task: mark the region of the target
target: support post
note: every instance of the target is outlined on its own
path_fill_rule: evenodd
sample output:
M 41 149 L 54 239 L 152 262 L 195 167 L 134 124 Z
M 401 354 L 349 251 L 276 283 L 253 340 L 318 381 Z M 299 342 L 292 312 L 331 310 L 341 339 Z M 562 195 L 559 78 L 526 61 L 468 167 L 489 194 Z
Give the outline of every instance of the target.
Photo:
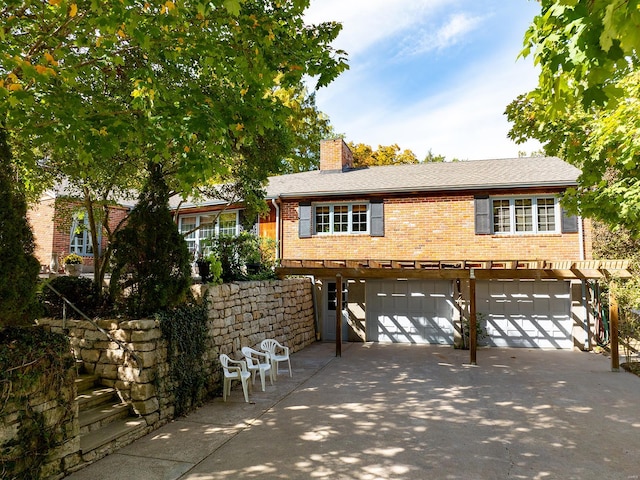
M 582 304 L 583 310 L 585 316 L 584 321 L 585 338 L 584 343 L 584 351 L 591 351 L 591 330 L 590 326 L 589 305 L 589 290 L 587 280 L 583 279 L 581 282 Z
M 609 332 L 611 355 L 611 370 L 614 372 L 619 372 L 619 350 L 618 337 L 619 309 L 617 300 L 610 288 L 609 293 Z
M 342 301 L 342 292 L 343 288 L 342 281 L 342 277 L 340 273 L 336 277 L 336 357 L 341 357 L 342 333 L 342 312 L 343 308 Z
M 469 339 L 470 361 L 471 365 L 477 365 L 477 327 L 476 304 L 476 281 L 474 269 L 470 268 L 469 289 L 470 302 L 469 315 Z

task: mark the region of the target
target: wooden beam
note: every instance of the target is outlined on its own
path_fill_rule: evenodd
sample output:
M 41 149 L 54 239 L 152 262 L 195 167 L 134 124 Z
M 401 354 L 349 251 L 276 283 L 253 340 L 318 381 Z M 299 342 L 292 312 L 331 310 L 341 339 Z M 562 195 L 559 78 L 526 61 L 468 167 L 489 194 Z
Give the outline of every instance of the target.
M 341 357 L 342 333 L 342 311 L 343 307 L 342 302 L 342 277 L 339 273 L 336 277 L 336 353 L 335 357 Z
M 611 369 L 614 373 L 619 371 L 619 354 L 618 331 L 618 317 L 619 311 L 617 299 L 610 289 L 609 294 L 609 332 L 611 355 Z
M 340 274 L 347 278 L 374 278 L 451 279 L 468 279 L 470 268 L 475 269 L 477 280 L 506 279 L 555 279 L 564 280 L 600 278 L 609 276 L 623 278 L 628 278 L 633 274 L 628 270 L 629 260 L 560 261 L 524 260 L 498 260 L 476 261 L 454 260 L 306 260 L 282 260 L 276 272 L 281 278 L 288 275 L 314 275 L 320 277 L 331 277 Z
M 477 324 L 476 301 L 476 278 L 472 269 L 469 280 L 469 297 L 470 301 L 469 316 L 469 339 L 470 361 L 471 365 L 477 365 Z

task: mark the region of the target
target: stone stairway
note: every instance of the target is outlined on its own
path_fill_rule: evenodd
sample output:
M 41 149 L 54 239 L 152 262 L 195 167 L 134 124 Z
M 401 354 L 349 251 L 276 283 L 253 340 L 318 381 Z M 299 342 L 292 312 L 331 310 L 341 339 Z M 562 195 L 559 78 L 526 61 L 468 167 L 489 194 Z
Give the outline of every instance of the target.
M 83 373 L 79 373 L 76 380 L 77 394 L 76 400 L 78 405 L 80 434 L 80 448 L 83 462 L 92 462 L 109 454 L 121 447 L 125 446 L 146 433 L 146 422 L 141 418 L 134 416 L 129 406 L 121 401 L 115 389 L 99 385 L 99 376 Z

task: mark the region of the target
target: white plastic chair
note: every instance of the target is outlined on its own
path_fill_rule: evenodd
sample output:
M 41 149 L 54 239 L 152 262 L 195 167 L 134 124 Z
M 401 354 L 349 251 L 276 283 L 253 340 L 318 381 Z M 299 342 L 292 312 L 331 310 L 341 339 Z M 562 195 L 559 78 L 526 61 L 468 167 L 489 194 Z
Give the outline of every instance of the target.
M 273 370 L 270 361 L 269 354 L 264 352 L 260 352 L 249 347 L 242 347 L 241 351 L 245 358 L 247 363 L 247 367 L 252 376 L 252 384 L 255 384 L 256 373 L 259 373 L 261 381 L 262 391 L 265 391 L 265 376 L 266 372 L 269 372 L 270 382 L 273 386 Z
M 292 373 L 289 355 L 289 348 L 281 344 L 274 339 L 266 339 L 261 342 L 260 347 L 263 351 L 267 352 L 271 361 L 272 369 L 276 377 L 279 372 L 279 362 L 287 361 L 288 365 L 289 376 L 292 377 Z
M 230 393 L 232 381 L 240 381 L 242 385 L 245 401 L 249 403 L 248 392 L 249 387 L 248 380 L 251 376 L 251 374 L 247 369 L 246 362 L 232 360 L 227 354 L 222 354 L 218 357 L 222 366 L 224 379 L 223 384 L 223 401 L 226 401 L 227 395 L 231 394 Z

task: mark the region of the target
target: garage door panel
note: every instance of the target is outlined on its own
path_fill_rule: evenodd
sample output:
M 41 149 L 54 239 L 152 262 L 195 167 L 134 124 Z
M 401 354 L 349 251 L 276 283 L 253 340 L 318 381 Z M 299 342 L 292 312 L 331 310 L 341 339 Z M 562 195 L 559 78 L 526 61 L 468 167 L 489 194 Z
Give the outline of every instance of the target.
M 395 281 L 367 281 L 367 298 L 373 300 L 367 306 L 367 340 L 386 342 L 449 344 L 453 342 L 453 302 L 450 282 L 413 280 Z
M 478 308 L 478 312 L 484 314 L 487 324 L 488 344 L 495 346 L 546 348 L 572 348 L 572 322 L 570 314 L 570 299 L 569 284 L 565 282 L 527 281 L 497 281 L 495 282 L 482 282 L 482 288 L 478 288 L 478 302 L 485 310 Z

